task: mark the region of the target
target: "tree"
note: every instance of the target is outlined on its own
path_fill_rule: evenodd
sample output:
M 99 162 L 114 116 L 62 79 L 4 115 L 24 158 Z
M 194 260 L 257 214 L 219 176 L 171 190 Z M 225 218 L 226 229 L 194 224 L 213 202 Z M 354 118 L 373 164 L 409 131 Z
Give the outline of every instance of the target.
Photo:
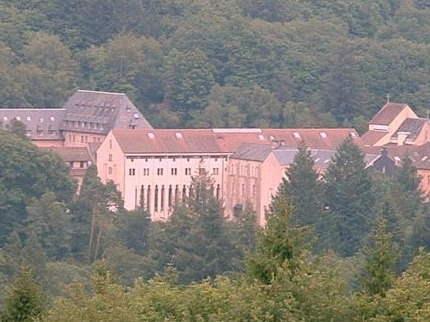
M 293 161 L 286 171 L 286 175 L 281 184 L 273 203 L 276 207 L 277 199 L 282 198 L 286 198 L 294 207 L 294 209 L 291 221 L 294 226 L 304 226 L 308 225 L 316 228 L 320 219 L 323 208 L 323 186 L 319 179 L 319 175 L 314 168 L 314 162 L 311 154 L 311 150 L 306 147 L 305 142 L 302 142 L 299 146 Z
M 173 110 L 178 111 L 185 121 L 187 114 L 194 110 L 201 110 L 207 105 L 208 97 L 214 83 L 214 67 L 210 62 L 204 52 L 198 49 L 189 50 L 184 53 L 173 48 L 170 52 L 167 58 L 164 73 L 166 98 Z
M 19 83 L 23 84 L 23 90 L 25 101 L 25 105 L 39 107 L 57 107 L 64 103 L 69 95 L 76 87 L 78 69 L 78 65 L 74 60 L 71 52 L 61 41 L 58 36 L 51 35 L 41 32 L 31 34 L 31 40 L 28 45 L 24 46 L 24 62 L 17 67 L 17 79 Z
M 71 178 L 67 167 L 64 162 L 60 157 L 49 152 L 40 150 L 27 140 L 22 139 L 13 134 L 0 132 L 0 165 L 0 245 L 2 245 L 9 234 L 15 229 L 21 231 L 26 220 L 27 216 L 26 206 L 35 198 L 39 198 L 45 193 L 52 191 L 57 201 L 67 203 L 74 197 L 75 189 L 75 184 Z
M 297 270 L 300 270 L 300 264 L 307 249 L 307 232 L 306 228 L 297 228 L 291 226 L 291 217 L 293 213 L 293 207 L 289 204 L 284 196 L 278 195 L 276 201 L 276 207 L 272 205 L 271 210 L 267 217 L 267 223 L 257 244 L 257 252 L 247 258 L 247 272 L 249 277 L 263 284 L 268 285 L 275 281 L 279 278 L 283 278 L 281 272 L 287 273 L 287 278 L 293 278 Z
M 421 248 L 405 272 L 394 283 L 392 288 L 387 291 L 384 298 L 375 300 L 376 316 L 371 320 L 376 322 L 389 321 L 403 321 L 407 320 L 424 321 L 430 319 L 430 303 L 429 299 L 430 293 L 429 281 L 430 273 L 429 269 L 430 265 L 430 255 Z
M 34 232 L 43 248 L 47 254 L 49 258 L 56 260 L 60 260 L 65 258 L 69 255 L 71 238 L 72 238 L 72 230 L 70 210 L 66 209 L 66 205 L 56 200 L 55 194 L 52 192 L 48 192 L 39 199 L 33 200 L 26 209 L 28 213 L 27 224 L 27 232 Z
M 377 224 L 373 232 L 371 240 L 369 244 L 365 246 L 363 251 L 365 258 L 365 265 L 360 282 L 365 293 L 371 296 L 378 295 L 384 297 L 387 291 L 392 285 L 395 279 L 395 274 L 394 269 L 397 257 L 396 247 L 391 242 L 392 235 L 386 232 L 385 223 L 385 219 L 380 219 Z
M 14 282 L 7 291 L 6 305 L 5 310 L 1 313 L 2 321 L 9 322 L 28 322 L 33 321 L 39 317 L 40 317 L 44 310 L 43 297 L 40 287 L 34 280 L 30 270 L 23 268 L 20 275 Z
M 172 215 L 167 222 L 163 225 L 151 247 L 152 248 L 151 257 L 159 271 L 171 265 L 177 270 L 180 283 L 189 283 L 193 281 L 199 281 L 209 277 L 212 278 L 218 275 L 236 270 L 234 260 L 236 252 L 233 242 L 229 238 L 227 227 L 227 223 L 224 218 L 221 201 L 214 197 L 213 184 L 211 179 L 202 167 L 199 174 L 193 177 L 189 195 L 185 199 L 183 203 L 176 205 Z
M 323 224 L 326 228 L 331 230 L 328 237 L 328 246 L 344 256 L 351 256 L 361 248 L 363 240 L 369 233 L 374 223 L 373 210 L 374 201 L 370 176 L 365 168 L 364 155 L 360 148 L 356 145 L 350 136 L 338 147 L 324 176 L 325 200 L 325 207 L 327 210 L 325 215 Z

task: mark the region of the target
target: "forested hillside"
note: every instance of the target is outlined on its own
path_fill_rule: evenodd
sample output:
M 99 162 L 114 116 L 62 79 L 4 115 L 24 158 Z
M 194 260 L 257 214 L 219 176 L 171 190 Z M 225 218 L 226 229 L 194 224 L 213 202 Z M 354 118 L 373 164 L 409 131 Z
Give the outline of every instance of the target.
M 363 130 L 366 121 L 382 106 L 389 92 L 393 101 L 406 102 L 424 115 L 428 107 L 430 75 L 430 5 L 421 0 L 381 0 L 367 1 L 345 0 L 298 1 L 294 0 L 222 0 L 218 1 L 200 0 L 74 0 L 70 1 L 52 0 L 0 0 L 0 41 L 0 107 L 59 107 L 76 88 L 127 93 L 153 125 L 159 127 L 250 127 L 254 126 L 291 127 L 352 125 Z

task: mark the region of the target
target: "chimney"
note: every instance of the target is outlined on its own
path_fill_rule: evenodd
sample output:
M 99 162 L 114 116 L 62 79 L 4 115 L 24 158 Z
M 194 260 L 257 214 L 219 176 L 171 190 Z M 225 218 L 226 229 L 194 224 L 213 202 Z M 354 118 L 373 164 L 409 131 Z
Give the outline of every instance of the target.
M 398 146 L 402 146 L 404 145 L 407 138 L 409 134 L 409 132 L 398 132 L 397 135 L 397 144 Z

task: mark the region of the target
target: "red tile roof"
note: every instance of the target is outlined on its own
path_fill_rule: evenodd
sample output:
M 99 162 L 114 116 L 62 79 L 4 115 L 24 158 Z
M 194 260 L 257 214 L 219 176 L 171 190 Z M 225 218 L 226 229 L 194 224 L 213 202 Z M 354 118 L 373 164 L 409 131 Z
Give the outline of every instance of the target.
M 387 132 L 377 131 L 369 131 L 367 132 L 361 136 L 361 139 L 363 146 L 372 146 L 375 144 L 386 135 L 388 134 Z
M 358 145 L 362 144 L 361 140 L 355 129 L 351 128 L 320 128 L 318 129 L 312 128 L 310 129 L 263 129 L 263 132 L 266 137 L 272 138 L 277 141 L 282 141 L 283 145 L 289 147 L 298 147 L 302 139 L 309 148 L 322 149 L 334 150 L 350 135 Z
M 369 124 L 388 125 L 389 125 L 402 110 L 408 106 L 407 104 L 399 103 L 386 103 L 382 108 L 372 119 Z
M 41 148 L 43 149 L 51 151 L 59 155 L 64 161 L 68 162 L 72 162 L 89 161 L 94 162 L 94 161 L 88 148 L 86 147 L 50 147 L 48 148 Z
M 270 144 L 276 144 L 296 148 L 302 140 L 311 148 L 320 149 L 334 149 L 349 136 L 353 137 L 357 144 L 361 145 L 361 141 L 357 132 L 351 128 L 335 129 L 332 128 L 328 129 L 158 129 L 144 130 L 114 129 L 113 133 L 118 141 L 123 152 L 128 153 L 223 153 L 230 154 L 235 152 L 239 146 L 245 143 Z
M 134 154 L 137 153 L 152 154 L 175 153 L 181 154 L 206 153 L 222 153 L 222 152 L 211 129 L 167 129 L 139 130 L 115 129 L 113 133 L 121 148 L 124 153 Z

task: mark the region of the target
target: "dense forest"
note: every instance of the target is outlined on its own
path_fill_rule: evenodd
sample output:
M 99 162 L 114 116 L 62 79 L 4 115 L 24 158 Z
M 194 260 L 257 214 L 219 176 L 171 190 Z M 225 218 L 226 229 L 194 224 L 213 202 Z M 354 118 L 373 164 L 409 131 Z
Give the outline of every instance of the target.
M 360 130 L 365 128 L 366 122 L 385 102 L 388 93 L 394 101 L 408 103 L 424 116 L 429 104 L 430 62 L 430 5 L 421 0 L 306 0 L 218 0 L 103 0 L 38 0 L 32 1 L 0 0 L 0 72 L 1 76 L 0 107 L 59 107 L 76 88 L 127 93 L 155 127 L 266 127 L 353 126 Z
M 429 288 L 430 278 L 430 221 L 428 205 L 422 197 L 419 187 L 420 180 L 409 158 L 405 157 L 395 176 L 372 173 L 365 169 L 364 155 L 351 138 L 345 140 L 338 148 L 326 173 L 322 176 L 315 172 L 310 151 L 302 145 L 272 201 L 265 228 L 257 227 L 255 214 L 249 205 L 231 221 L 224 220 L 222 201 L 214 197 L 212 179 L 203 171 L 198 171 L 193 178 L 190 196 L 175 203 L 172 216 L 166 222 L 151 222 L 145 210 L 126 211 L 113 183 L 102 184 L 93 165 L 88 170 L 79 195 L 74 194 L 76 186 L 62 160 L 57 156 L 32 145 L 20 131 L 0 133 L 0 321 L 176 321 L 392 321 L 427 320 L 430 316 Z

